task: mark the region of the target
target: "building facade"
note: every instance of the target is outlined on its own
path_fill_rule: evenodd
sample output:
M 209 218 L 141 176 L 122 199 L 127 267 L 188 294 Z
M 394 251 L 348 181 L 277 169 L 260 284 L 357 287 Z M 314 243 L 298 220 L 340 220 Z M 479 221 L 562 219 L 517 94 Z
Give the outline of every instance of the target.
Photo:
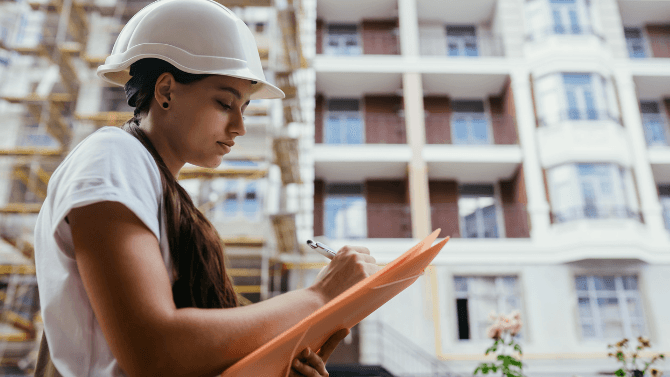
M 340 347 L 331 364 L 378 365 L 394 375 L 418 375 L 431 372 L 470 376 L 492 341 L 485 336 L 489 312 L 521 311 L 524 325 L 520 339 L 527 376 L 595 376 L 614 372 L 620 365 L 608 355 L 607 345 L 625 338 L 650 337 L 654 352 L 670 351 L 670 296 L 665 288 L 670 281 L 670 129 L 670 1 L 596 0 L 367 0 L 316 0 L 305 3 L 314 24 L 313 58 L 314 100 L 314 144 L 307 153 L 314 166 L 313 236 L 336 249 L 348 244 L 367 246 L 378 262 L 388 263 L 436 228 L 452 239 L 416 283 L 363 321 Z M 312 277 L 318 272 L 305 264 Z

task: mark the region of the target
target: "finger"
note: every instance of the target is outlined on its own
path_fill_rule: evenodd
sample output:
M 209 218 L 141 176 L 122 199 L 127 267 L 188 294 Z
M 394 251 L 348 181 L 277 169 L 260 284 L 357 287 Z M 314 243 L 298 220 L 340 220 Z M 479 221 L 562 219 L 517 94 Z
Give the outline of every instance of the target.
M 351 252 L 357 252 L 363 254 L 370 255 L 370 251 L 368 248 L 360 246 L 356 246 L 344 245 L 338 252 L 338 254 L 348 251 Z
M 336 348 L 341 341 L 350 333 L 350 330 L 346 328 L 339 330 L 332 335 L 321 347 L 317 353 L 320 357 L 325 364 L 332 353 Z
M 292 369 L 296 372 L 298 376 L 313 377 L 321 377 L 318 371 L 309 365 L 305 364 L 297 358 L 293 360 Z
M 307 351 L 308 352 L 306 358 L 301 360 L 303 363 L 315 369 L 319 374 L 319 375 L 324 376 L 329 375 L 325 367 L 325 363 L 320 356 L 313 352 L 308 348 Z

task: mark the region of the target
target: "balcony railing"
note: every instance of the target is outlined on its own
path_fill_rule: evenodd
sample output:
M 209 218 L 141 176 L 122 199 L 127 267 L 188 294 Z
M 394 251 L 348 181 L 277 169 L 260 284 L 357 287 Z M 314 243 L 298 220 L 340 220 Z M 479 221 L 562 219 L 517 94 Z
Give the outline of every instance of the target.
M 651 50 L 651 54 L 647 54 L 647 57 L 660 58 L 670 58 L 670 35 L 649 35 L 649 39 Z
M 560 25 L 556 25 L 545 28 L 537 29 L 532 31 L 526 35 L 526 41 L 540 41 L 550 36 L 596 36 L 601 42 L 605 42 L 604 36 L 598 33 L 589 25 L 578 25 L 578 27 L 573 29 L 572 27 L 565 28 Z
M 400 49 L 398 35 L 398 29 L 392 31 L 388 30 L 366 30 L 362 32 L 363 40 L 363 54 L 397 55 L 400 54 Z
M 620 117 L 616 116 L 606 109 L 562 109 L 557 116 L 539 116 L 537 119 L 539 126 L 549 126 L 554 122 L 577 121 L 598 121 L 607 120 L 622 124 Z M 557 118 L 549 120 L 546 118 L 553 118 Z
M 366 112 L 364 116 L 365 126 L 365 142 L 369 144 L 406 144 L 406 137 L 405 122 L 404 118 L 396 114 L 388 113 L 384 113 Z
M 667 131 L 668 125 L 666 119 L 661 114 L 655 113 L 642 113 L 642 120 L 646 141 L 648 146 L 668 146 Z
M 498 223 L 499 217 L 504 222 L 505 234 L 505 238 L 526 238 L 530 237 L 529 229 L 528 214 L 525 203 L 506 203 L 496 205 L 496 211 L 502 210 L 500 216 L 496 213 L 494 219 L 488 219 L 494 222 L 482 225 L 486 229 L 482 229 L 481 237 L 470 237 L 473 238 L 490 238 L 486 231 L 495 228 L 494 238 L 499 238 L 503 237 L 500 231 L 501 227 Z M 463 224 L 464 219 L 459 216 L 459 208 L 458 203 L 431 204 L 431 221 L 433 229 L 442 228 L 441 235 L 457 238 L 462 237 L 460 228 L 464 228 L 466 224 Z
M 626 206 L 582 206 L 569 208 L 559 211 L 552 211 L 551 216 L 552 223 L 563 223 L 577 220 L 592 219 L 632 219 L 641 222 L 643 221 L 640 211 L 634 211 Z
M 425 118 L 426 136 L 426 144 L 457 144 L 461 145 L 472 144 L 483 144 L 481 143 L 469 143 L 464 140 L 459 140 L 455 134 L 454 123 L 450 116 L 437 113 L 427 113 Z M 516 129 L 516 120 L 512 115 L 487 114 L 486 117 L 487 126 L 486 131 L 485 144 L 511 145 L 518 144 L 518 137 Z
M 354 208 L 327 208 L 322 204 L 314 206 L 314 232 L 315 236 L 323 235 L 333 238 L 353 239 L 368 238 L 412 238 L 410 204 L 398 204 L 386 203 L 382 204 L 368 203 L 364 207 Z
M 502 38 L 498 36 L 483 36 L 475 37 L 453 38 L 443 35 L 422 35 L 420 39 L 420 54 L 423 56 L 437 56 L 460 57 L 487 57 L 504 56 Z

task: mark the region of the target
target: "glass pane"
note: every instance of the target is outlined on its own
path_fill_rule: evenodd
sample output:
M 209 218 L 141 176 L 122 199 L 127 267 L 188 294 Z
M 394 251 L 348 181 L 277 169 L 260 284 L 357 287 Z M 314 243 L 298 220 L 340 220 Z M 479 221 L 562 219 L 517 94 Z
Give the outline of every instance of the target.
M 463 118 L 456 118 L 454 122 L 454 132 L 455 138 L 454 143 L 462 144 L 467 143 L 468 139 L 468 130 L 467 121 Z
M 587 118 L 590 120 L 594 120 L 598 119 L 598 115 L 596 109 L 594 99 L 592 94 L 590 90 L 586 90 L 584 91 L 585 103 L 586 101 Z
M 516 277 L 511 276 L 507 276 L 503 278 L 503 283 L 505 288 L 505 292 L 509 294 L 516 292 L 516 284 L 517 280 Z
M 593 325 L 591 324 L 582 324 L 582 336 L 585 338 L 594 338 L 596 335 L 595 329 Z
M 581 33 L 581 29 L 578 18 L 577 13 L 575 10 L 571 9 L 570 11 L 569 9 L 569 15 L 571 26 L 571 30 L 573 34 L 579 34 Z
M 591 318 L 593 314 L 592 313 L 590 302 L 590 298 L 579 298 L 578 301 L 579 312 L 580 318 Z
M 478 56 L 478 52 L 476 40 L 472 41 L 469 41 L 465 42 L 465 55 L 468 56 Z
M 627 298 L 627 304 L 629 315 L 632 317 L 636 317 L 641 318 L 642 316 L 642 311 L 640 303 L 638 299 L 634 298 Z
M 488 123 L 487 119 L 483 118 L 472 118 L 472 125 L 474 140 L 475 144 L 488 144 Z
M 364 197 L 353 197 L 342 196 L 340 197 L 327 197 L 325 201 L 325 226 L 326 236 L 330 238 L 363 238 L 367 237 L 366 208 Z
M 603 325 L 603 337 L 611 339 L 620 339 L 624 336 L 623 331 L 623 327 L 621 322 L 605 322 Z
M 588 290 L 587 279 L 587 277 L 585 276 L 578 276 L 575 278 L 576 288 L 577 290 L 586 291 Z
M 459 56 L 459 48 L 458 43 L 457 43 L 453 41 L 449 41 L 448 44 L 448 56 Z
M 479 296 L 488 296 L 495 295 L 497 291 L 496 289 L 495 280 L 493 277 L 478 277 L 476 278 L 472 278 L 470 282 L 472 285 L 470 288 L 470 293 Z
M 346 140 L 348 144 L 359 144 L 363 143 L 363 137 L 362 122 L 360 116 L 350 116 L 346 118 L 347 124 L 346 130 L 347 130 Z
M 638 286 L 637 276 L 624 276 L 622 277 L 624 289 L 627 290 L 637 290 Z
M 455 289 L 456 291 L 461 292 L 467 292 L 468 289 L 467 278 L 463 277 L 455 277 L 454 279 Z
M 552 10 L 552 14 L 554 22 L 554 32 L 557 34 L 563 34 L 565 33 L 565 29 L 563 26 L 561 18 L 560 12 L 556 10 Z
M 331 144 L 338 144 L 342 143 L 341 134 L 341 129 L 340 118 L 336 116 L 328 116 L 326 123 L 325 138 L 325 142 Z
M 481 209 L 481 211 L 484 223 L 484 238 L 498 238 L 497 226 L 495 205 L 491 205 Z
M 601 319 L 606 320 L 620 320 L 620 312 L 619 310 L 618 299 L 613 297 L 608 298 L 597 298 L 597 302 Z
M 577 120 L 581 119 L 581 117 L 580 112 L 578 107 L 575 93 L 571 90 L 568 90 L 566 93 L 568 104 L 568 119 L 573 120 Z
M 614 276 L 596 276 L 595 278 L 594 276 L 596 290 L 614 291 L 615 289 L 615 280 Z

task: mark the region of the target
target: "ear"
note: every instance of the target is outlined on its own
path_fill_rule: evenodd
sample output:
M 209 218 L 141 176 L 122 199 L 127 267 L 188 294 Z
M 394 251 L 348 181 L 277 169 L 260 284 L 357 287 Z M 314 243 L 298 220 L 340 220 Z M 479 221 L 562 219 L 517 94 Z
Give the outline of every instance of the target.
M 161 105 L 167 102 L 168 104 L 171 99 L 171 94 L 174 90 L 175 85 L 176 81 L 171 73 L 168 72 L 164 72 L 157 78 L 154 90 L 154 96 L 160 106 Z

